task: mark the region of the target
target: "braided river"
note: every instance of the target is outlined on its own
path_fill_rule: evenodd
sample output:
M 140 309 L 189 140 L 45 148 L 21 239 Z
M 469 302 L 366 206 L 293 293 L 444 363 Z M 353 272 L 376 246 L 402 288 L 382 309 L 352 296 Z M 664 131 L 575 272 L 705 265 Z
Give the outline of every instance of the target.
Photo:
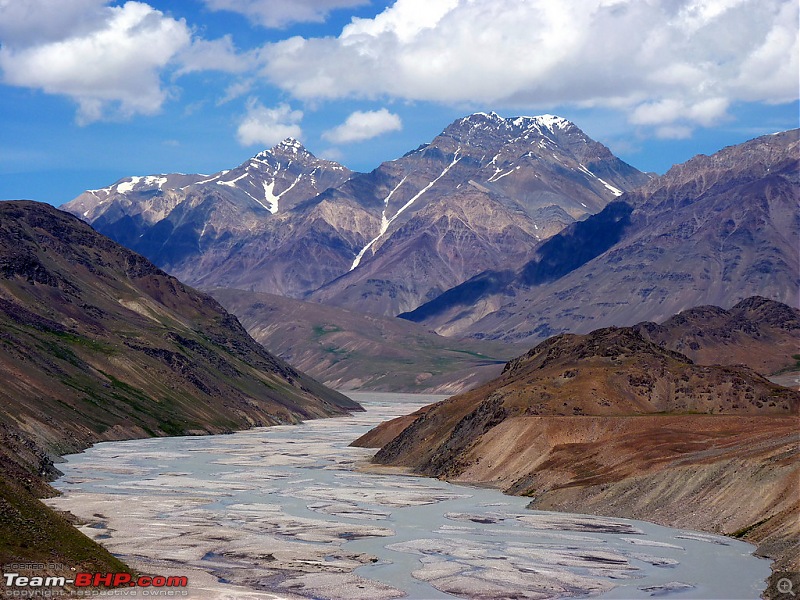
M 526 498 L 507 496 L 496 490 L 454 485 L 442 481 L 367 467 L 374 450 L 349 447 L 350 442 L 384 420 L 410 412 L 444 397 L 399 394 L 349 393 L 368 410 L 348 417 L 310 421 L 300 425 L 259 428 L 227 435 L 163 438 L 101 443 L 57 466 L 65 473 L 54 485 L 63 495 L 46 501 L 53 507 L 70 512 L 80 519 L 80 529 L 141 573 L 188 576 L 189 586 L 180 590 L 125 590 L 130 596 L 159 594 L 179 597 L 232 599 L 285 598 L 375 599 L 504 598 L 758 598 L 770 572 L 769 561 L 752 556 L 754 546 L 729 538 L 624 519 L 528 510 Z

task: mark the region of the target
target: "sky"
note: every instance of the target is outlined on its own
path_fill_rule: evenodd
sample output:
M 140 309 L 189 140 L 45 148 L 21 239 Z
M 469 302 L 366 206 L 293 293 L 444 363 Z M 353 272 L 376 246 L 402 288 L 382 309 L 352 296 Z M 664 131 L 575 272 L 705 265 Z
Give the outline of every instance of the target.
M 644 171 L 663 173 L 672 165 L 765 134 L 798 127 L 800 76 L 798 38 L 800 5 L 794 0 L 205 0 L 115 2 L 106 0 L 0 0 L 0 199 L 28 198 L 60 205 L 88 189 L 103 188 L 126 176 L 175 172 L 212 173 L 235 166 L 289 136 L 298 139 L 313 153 L 364 173 L 431 140 L 451 122 L 470 113 L 495 111 L 503 116 L 554 114 L 567 118 L 622 159 Z

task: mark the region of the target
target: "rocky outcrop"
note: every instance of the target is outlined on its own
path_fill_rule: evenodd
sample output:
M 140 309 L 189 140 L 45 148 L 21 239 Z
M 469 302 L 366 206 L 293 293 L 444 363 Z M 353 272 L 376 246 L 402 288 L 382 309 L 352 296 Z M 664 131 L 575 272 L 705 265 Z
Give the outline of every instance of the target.
M 720 324 L 727 321 L 741 350 L 719 354 L 721 360 L 737 356 L 760 347 L 760 337 L 775 328 L 794 331 L 797 311 L 760 298 L 744 300 L 725 317 L 720 310 L 706 307 L 692 311 L 689 320 L 678 316 L 659 327 L 651 323 L 629 328 L 606 328 L 584 335 L 562 334 L 549 339 L 507 364 L 501 377 L 471 391 L 425 408 L 396 422 L 385 423 L 354 443 L 380 447 L 374 462 L 404 467 L 425 475 L 502 488 L 508 493 L 531 496 L 531 507 L 637 518 L 675 526 L 702 529 L 739 537 L 758 544 L 760 553 L 777 559 L 776 570 L 795 570 L 800 565 L 797 484 L 800 468 L 797 432 L 800 421 L 800 392 L 775 385 L 745 365 L 698 364 L 668 346 L 703 335 L 698 316 L 711 311 L 718 319 L 710 323 L 708 353 L 721 337 Z M 659 332 L 674 332 L 657 340 Z
M 783 371 L 797 370 L 797 341 L 800 337 L 800 310 L 760 296 L 755 296 L 743 300 L 727 310 L 714 306 L 701 306 L 686 310 L 659 324 L 648 322 L 638 324 L 635 329 L 646 338 L 661 345 L 689 356 L 692 360 L 701 364 L 744 364 L 766 376 Z

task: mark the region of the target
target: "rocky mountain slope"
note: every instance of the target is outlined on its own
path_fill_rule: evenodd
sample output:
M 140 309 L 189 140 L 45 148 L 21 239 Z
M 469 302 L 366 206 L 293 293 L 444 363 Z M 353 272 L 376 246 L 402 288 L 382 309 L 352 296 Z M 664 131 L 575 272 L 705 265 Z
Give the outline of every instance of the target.
M 227 310 L 236 315 L 251 336 L 283 359 L 327 385 L 340 389 L 439 394 L 451 394 L 464 391 L 499 375 L 506 361 L 522 352 L 523 348 L 508 344 L 446 338 L 437 335 L 420 326 L 395 319 L 263 293 L 224 289 L 209 291 Z
M 702 329 L 686 325 L 693 320 L 678 317 L 660 327 L 650 323 L 628 328 L 606 328 L 584 335 L 564 334 L 552 337 L 508 364 L 501 377 L 475 389 L 382 425 L 354 443 L 381 447 L 374 460 L 378 463 L 406 467 L 426 475 L 499 487 L 510 493 L 533 497 L 531 507 L 634 517 L 677 526 L 704 529 L 744 538 L 759 544 L 760 553 L 781 559 L 776 569 L 796 569 L 800 561 L 797 544 L 800 504 L 795 489 L 800 470 L 798 437 L 800 392 L 776 385 L 746 366 L 695 364 L 686 356 L 645 338 L 645 332 L 674 344 L 691 341 Z M 787 317 L 767 326 L 794 332 L 798 311 L 759 299 L 744 301 L 735 312 Z M 761 333 L 757 328 L 733 328 L 741 354 L 758 351 Z M 710 336 L 718 340 L 720 327 L 711 324 Z
M 701 306 L 683 311 L 660 324 L 649 322 L 640 323 L 633 327 L 644 337 L 664 347 L 680 352 L 699 364 L 736 364 L 745 365 L 765 376 L 795 370 L 800 336 L 800 310 L 779 302 L 760 297 L 751 297 L 743 300 L 727 310 L 714 306 Z
M 155 264 L 192 285 L 226 285 L 244 287 L 260 287 L 288 295 L 300 294 L 339 274 L 339 270 L 331 270 L 326 252 L 336 253 L 336 246 L 361 243 L 363 237 L 338 222 L 339 217 L 323 205 L 312 211 L 301 211 L 305 219 L 292 218 L 297 205 L 348 179 L 352 173 L 341 165 L 315 157 L 296 140 L 288 139 L 269 150 L 259 153 L 238 167 L 211 175 L 161 175 L 126 178 L 104 189 L 87 191 L 61 207 L 92 224 L 95 229 L 152 260 Z M 356 221 L 369 217 L 354 209 L 344 218 Z M 355 240 L 341 238 L 339 230 L 345 236 L 356 235 Z
M 454 122 L 431 142 L 366 174 L 353 174 L 337 164 L 317 159 L 295 141 L 287 140 L 233 170 L 210 176 L 177 175 L 128 178 L 106 189 L 87 192 L 62 207 L 194 286 L 237 288 L 312 299 L 363 311 L 391 315 L 413 308 L 479 272 L 528 259 L 532 246 L 572 223 L 598 211 L 619 194 L 647 182 L 649 177 L 623 162 L 568 121 L 551 115 L 505 119 L 495 114 L 478 113 Z
M 0 505 L 3 546 L 0 554 L 24 553 L 27 538 L 10 533 L 16 526 L 29 528 L 23 516 L 30 509 L 33 493 L 43 492 L 42 478 L 54 473 L 52 460 L 56 455 L 79 450 L 96 441 L 146 436 L 221 432 L 258 425 L 298 422 L 302 419 L 346 414 L 360 405 L 301 373 L 268 352 L 245 332 L 240 323 L 213 299 L 186 286 L 141 257 L 101 235 L 76 218 L 47 205 L 24 201 L 0 202 L 0 381 L 0 429 L 4 441 L 0 454 L 3 497 Z
M 800 271 L 797 249 L 800 239 L 798 130 L 763 137 L 724 149 L 711 156 L 697 156 L 636 191 L 624 194 L 598 214 L 572 226 L 538 246 L 533 259 L 519 269 L 486 271 L 404 316 L 447 335 L 466 334 L 484 338 L 531 342 L 564 331 L 583 333 L 602 326 L 629 325 L 642 320 L 661 320 L 688 307 L 707 304 L 729 307 L 747 296 L 758 295 L 795 305 Z
M 363 180 L 370 180 L 381 209 L 379 226 L 370 241 L 360 249 L 348 273 L 311 294 L 313 300 L 392 316 L 415 307 L 486 268 L 496 268 L 525 261 L 534 245 L 560 231 L 566 225 L 599 211 L 621 193 L 649 181 L 649 177 L 613 156 L 606 147 L 590 139 L 572 122 L 550 115 L 534 117 L 503 118 L 496 114 L 477 113 L 454 122 L 428 144 L 338 188 L 337 193 L 357 200 Z

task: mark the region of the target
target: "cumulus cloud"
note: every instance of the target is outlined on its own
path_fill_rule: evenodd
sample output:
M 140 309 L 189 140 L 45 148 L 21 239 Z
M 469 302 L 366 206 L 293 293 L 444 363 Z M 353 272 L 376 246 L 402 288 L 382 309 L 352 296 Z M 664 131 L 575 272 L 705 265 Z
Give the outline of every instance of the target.
M 182 50 L 177 58 L 181 66 L 177 71 L 179 75 L 192 72 L 213 70 L 232 73 L 241 73 L 255 67 L 255 57 L 253 53 L 240 53 L 235 46 L 231 36 L 227 35 L 221 38 L 214 40 L 194 39 L 191 45 Z
M 500 106 L 532 109 L 563 105 L 616 108 L 629 114 L 632 122 L 668 135 L 681 136 L 695 127 L 713 125 L 726 117 L 727 108 L 736 101 L 783 102 L 798 98 L 798 12 L 797 0 L 564 0 L 555 3 L 550 0 L 440 0 L 399 0 L 373 19 L 355 19 L 335 38 L 309 38 L 295 37 L 264 47 L 264 75 L 273 83 L 302 100 L 388 97 L 462 105 Z
M 66 95 L 78 102 L 78 122 L 86 123 L 103 118 L 112 110 L 124 116 L 157 113 L 168 94 L 160 82 L 160 72 L 178 52 L 190 45 L 191 34 L 185 22 L 173 19 L 143 3 L 129 2 L 120 7 L 84 0 L 34 0 L 28 3 L 11 0 L 0 0 L 0 42 L 0 69 L 5 84 L 41 89 L 49 93 Z
M 206 6 L 211 10 L 236 12 L 245 16 L 253 23 L 270 28 L 280 28 L 294 23 L 309 22 L 324 22 L 330 12 L 335 9 L 348 8 L 368 4 L 370 0 L 204 0 Z
M 107 18 L 105 10 L 108 0 L 0 0 L 0 39 L 4 45 L 36 45 L 63 39 L 65 31 L 83 35 L 101 27 Z
M 178 76 L 193 72 L 213 70 L 239 74 L 254 69 L 257 64 L 257 51 L 240 52 L 229 35 L 211 41 L 195 37 L 186 22 L 169 17 L 143 2 L 129 1 L 120 6 L 109 6 L 111 0 L 0 0 L 0 73 L 4 84 L 40 89 L 48 93 L 68 96 L 78 104 L 77 122 L 84 124 L 105 118 L 157 113 L 171 94 L 161 79 L 170 72 Z
M 303 116 L 303 111 L 294 110 L 287 104 L 281 104 L 273 108 L 264 107 L 256 98 L 251 98 L 247 104 L 247 111 L 240 123 L 237 130 L 237 138 L 240 144 L 245 146 L 258 145 L 270 147 L 289 137 L 297 139 L 302 138 L 302 130 L 299 124 Z
M 391 131 L 399 131 L 402 127 L 401 119 L 398 115 L 391 113 L 385 108 L 375 111 L 357 111 L 348 116 L 345 122 L 338 126 L 322 134 L 323 138 L 334 143 L 349 143 L 367 140 Z

